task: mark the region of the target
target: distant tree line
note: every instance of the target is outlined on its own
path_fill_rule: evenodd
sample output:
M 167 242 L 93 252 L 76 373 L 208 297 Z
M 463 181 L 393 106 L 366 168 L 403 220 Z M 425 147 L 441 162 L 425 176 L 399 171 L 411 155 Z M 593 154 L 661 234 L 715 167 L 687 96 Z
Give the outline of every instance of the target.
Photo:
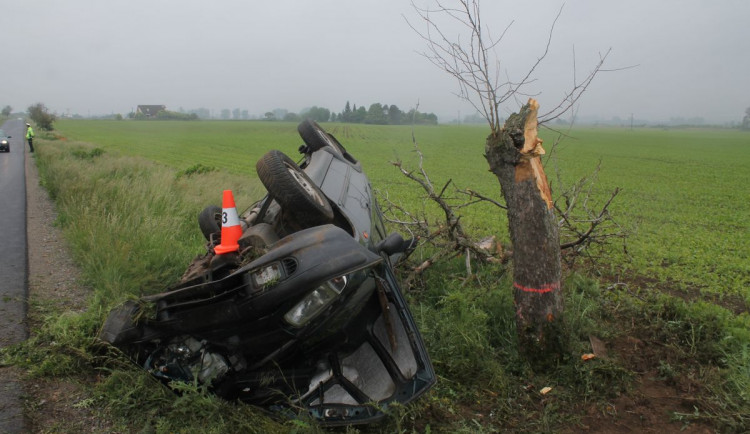
M 129 112 L 128 118 L 136 120 L 198 120 L 199 118 L 196 113 L 184 113 L 166 110 L 160 110 L 156 115 L 152 116 L 147 116 L 142 113 Z
M 373 103 L 367 109 L 363 106 L 350 105 L 350 101 L 347 101 L 343 111 L 338 114 L 333 114 L 331 120 L 347 123 L 360 123 L 382 125 L 424 124 L 437 124 L 438 120 L 437 116 L 433 113 L 422 113 L 415 109 L 405 112 L 400 109 L 395 104 L 391 105 L 378 103 Z
M 744 117 L 741 125 L 741 129 L 746 130 L 750 130 L 750 107 L 748 107 L 745 112 L 745 116 Z
M 347 123 L 357 123 L 383 125 L 438 124 L 438 117 L 433 113 L 424 113 L 414 109 L 403 111 L 394 104 L 392 105 L 377 103 L 372 104 L 368 107 L 352 105 L 348 100 L 343 110 L 339 113 L 333 112 L 326 108 L 315 106 L 304 109 L 297 113 L 278 108 L 264 113 L 261 119 L 268 121 L 279 121 L 298 122 L 306 118 L 321 122 L 333 121 Z M 139 112 L 132 112 L 127 115 L 128 119 L 143 120 L 186 120 L 209 119 L 213 117 L 209 109 L 205 108 L 194 109 L 186 111 L 181 108 L 177 111 L 163 110 L 152 116 L 147 116 Z M 247 110 L 235 109 L 221 109 L 218 114 L 218 118 L 225 120 L 247 120 L 251 118 Z
M 315 106 L 304 110 L 297 114 L 281 109 L 266 112 L 263 120 L 274 121 L 299 121 L 305 118 L 309 118 L 319 122 L 333 121 L 347 123 L 357 123 L 383 125 L 438 124 L 438 117 L 433 113 L 423 113 L 414 109 L 404 112 L 395 105 L 376 103 L 370 105 L 369 107 L 352 105 L 348 100 L 343 110 L 339 113 L 331 112 L 329 109 Z
M 276 109 L 265 113 L 263 119 L 270 121 L 281 121 L 298 122 L 305 118 L 309 118 L 318 122 L 326 122 L 331 120 L 332 115 L 329 109 L 316 106 L 302 110 L 299 114 L 288 111 L 284 109 Z

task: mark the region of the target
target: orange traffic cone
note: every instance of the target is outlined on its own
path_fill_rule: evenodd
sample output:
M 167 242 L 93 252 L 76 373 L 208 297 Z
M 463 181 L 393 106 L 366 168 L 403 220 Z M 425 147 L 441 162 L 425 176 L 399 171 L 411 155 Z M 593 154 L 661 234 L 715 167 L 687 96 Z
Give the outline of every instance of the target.
M 232 192 L 231 190 L 224 190 L 223 194 L 221 236 L 221 244 L 214 248 L 215 253 L 219 255 L 235 252 L 239 250 L 238 240 L 242 234 L 242 231 Z

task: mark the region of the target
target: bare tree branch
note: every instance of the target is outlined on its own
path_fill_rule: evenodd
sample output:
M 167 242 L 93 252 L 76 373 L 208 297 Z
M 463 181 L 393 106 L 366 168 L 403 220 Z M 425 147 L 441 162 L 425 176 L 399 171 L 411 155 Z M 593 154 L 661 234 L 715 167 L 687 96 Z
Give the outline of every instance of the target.
M 620 191 L 619 188 L 616 188 L 595 218 L 587 220 L 578 220 L 578 222 L 589 223 L 589 227 L 583 233 L 579 230 L 573 228 L 573 224 L 570 220 L 568 215 L 563 213 L 568 211 L 566 210 L 562 210 L 556 206 L 557 211 L 562 215 L 565 223 L 570 227 L 572 231 L 578 234 L 578 238 L 574 240 L 561 244 L 561 249 L 566 249 L 579 246 L 585 243 L 591 243 L 609 236 L 606 234 L 600 234 L 594 235 L 597 227 L 601 224 L 609 219 L 608 208 L 611 203 Z
M 477 192 L 471 189 L 467 189 L 463 190 L 458 190 L 459 193 L 465 194 L 472 198 L 476 198 L 480 199 L 477 201 L 472 201 L 466 205 L 476 203 L 480 201 L 485 201 L 490 203 L 502 209 L 507 209 L 506 205 L 502 204 L 495 200 Z
M 585 92 L 597 74 L 602 71 L 602 67 L 611 51 L 609 48 L 604 55 L 600 55 L 599 61 L 581 82 L 575 82 L 575 62 L 574 65 L 574 80 L 573 87 L 565 95 L 564 99 L 549 111 L 539 116 L 539 123 L 543 124 L 558 118 L 571 109 Z
M 610 206 L 620 191 L 619 187 L 615 189 L 603 205 L 592 208 L 594 189 L 600 168 L 600 163 L 591 175 L 582 178 L 565 190 L 564 188 L 554 203 L 557 214 L 560 218 L 558 223 L 560 229 L 561 249 L 566 252 L 568 262 L 573 262 L 577 256 L 585 255 L 592 259 L 592 247 L 602 248 L 613 239 L 625 240 L 629 232 L 618 224 L 609 212 Z M 558 185 L 564 185 L 558 171 Z
M 516 99 L 520 96 L 531 96 L 537 94 L 524 90 L 535 81 L 534 74 L 549 53 L 555 27 L 562 13 L 563 7 L 559 9 L 550 27 L 544 49 L 519 80 L 513 80 L 506 75 L 505 81 L 500 81 L 501 59 L 493 51 L 503 39 L 514 22 L 509 23 L 497 38 L 493 38 L 488 30 L 483 28 L 480 11 L 479 0 L 457 0 L 458 7 L 446 7 L 443 1 L 437 0 L 435 8 L 431 9 L 416 6 L 413 1 L 411 5 L 425 25 L 425 30 L 419 30 L 406 18 L 407 23 L 426 43 L 428 50 L 420 54 L 441 69 L 456 78 L 459 86 L 458 97 L 470 103 L 488 122 L 492 132 L 496 133 L 501 128 L 500 115 L 500 106 L 511 98 Z M 573 54 L 574 60 L 574 71 L 572 87 L 552 110 L 540 116 L 540 124 L 557 118 L 572 108 L 586 90 L 595 76 L 602 71 L 606 71 L 602 67 L 611 49 L 607 51 L 581 82 L 577 81 L 575 70 L 575 50 Z M 432 17 L 436 15 L 444 15 L 468 31 L 468 41 L 462 41 L 461 35 L 450 39 Z
M 474 241 L 466 232 L 461 221 L 461 216 L 456 214 L 455 210 L 467 205 L 463 204 L 455 205 L 451 203 L 452 198 L 446 197 L 446 193 L 454 181 L 449 180 L 443 185 L 440 191 L 436 191 L 424 167 L 424 157 L 414 136 L 412 134 L 414 150 L 418 157 L 419 165 L 417 170 L 407 170 L 401 161 L 395 161 L 390 163 L 399 170 L 401 174 L 421 187 L 430 201 L 438 206 L 442 212 L 444 217 L 443 221 L 435 224 L 430 224 L 424 211 L 420 215 L 409 211 L 391 201 L 388 197 L 380 198 L 383 205 L 383 211 L 386 221 L 398 225 L 409 232 L 414 238 L 418 238 L 421 245 L 430 244 L 436 248 L 436 253 L 418 266 L 412 269 L 412 273 L 420 274 L 435 262 L 461 254 L 467 254 L 467 261 L 475 260 L 481 262 L 506 262 L 509 256 L 497 255 L 498 251 L 491 248 L 487 248 Z M 478 197 L 482 200 L 471 202 L 489 201 L 503 208 L 503 205 L 478 193 L 471 191 L 471 197 Z M 471 265 L 467 264 L 467 271 L 471 273 Z M 455 190 L 465 194 L 460 190 Z

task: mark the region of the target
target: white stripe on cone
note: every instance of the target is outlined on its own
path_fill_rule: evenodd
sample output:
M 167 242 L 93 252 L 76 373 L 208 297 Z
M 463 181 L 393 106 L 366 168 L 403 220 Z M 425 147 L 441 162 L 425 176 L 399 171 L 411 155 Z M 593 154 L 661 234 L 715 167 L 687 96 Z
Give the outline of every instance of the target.
M 235 206 L 230 208 L 222 208 L 222 226 L 226 226 L 228 227 L 241 225 L 240 224 L 238 213 Z

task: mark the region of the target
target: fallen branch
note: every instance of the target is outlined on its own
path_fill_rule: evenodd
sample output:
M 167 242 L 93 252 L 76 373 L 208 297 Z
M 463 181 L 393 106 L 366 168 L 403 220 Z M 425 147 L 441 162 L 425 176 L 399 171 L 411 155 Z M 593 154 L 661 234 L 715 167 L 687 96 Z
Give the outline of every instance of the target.
M 467 195 L 471 198 L 476 198 L 480 200 L 473 201 L 462 206 L 467 206 L 476 203 L 484 201 L 484 202 L 488 202 L 502 209 L 506 209 L 507 211 L 507 206 L 493 199 L 483 195 L 473 190 L 469 189 L 462 190 L 457 190 L 459 193 Z
M 555 209 L 560 219 L 558 223 L 560 230 L 561 248 L 566 254 L 566 258 L 569 262 L 584 254 L 591 257 L 591 250 L 592 246 L 602 247 L 609 243 L 610 239 L 616 238 L 624 241 L 628 234 L 613 218 L 609 210 L 611 205 L 621 190 L 619 188 L 615 188 L 603 205 L 596 210 L 592 209 L 592 198 L 593 190 L 600 167 L 600 163 L 591 175 L 583 178 L 561 193 L 554 203 Z M 558 181 L 562 186 L 562 181 L 558 173 Z
M 575 240 L 561 244 L 561 248 L 563 250 L 579 246 L 585 243 L 590 243 L 605 238 L 606 234 L 595 234 L 596 228 L 601 224 L 612 219 L 608 212 L 608 208 L 621 189 L 616 188 L 599 213 L 594 219 L 588 220 L 589 227 L 583 234 L 574 229 L 569 217 L 565 213 L 569 212 L 569 209 L 564 211 L 555 205 L 556 210 L 563 216 L 564 221 L 571 229 L 579 234 L 579 237 Z
M 416 183 L 425 193 L 427 198 L 438 206 L 442 212 L 444 219 L 442 223 L 432 224 L 426 219 L 424 209 L 420 214 L 408 211 L 401 206 L 393 202 L 387 197 L 383 198 L 384 207 L 383 211 L 386 221 L 396 224 L 407 231 L 414 237 L 418 237 L 420 245 L 429 244 L 435 247 L 437 253 L 412 269 L 412 274 L 419 275 L 437 261 L 465 254 L 466 268 L 468 276 L 472 274 L 471 260 L 487 263 L 495 263 L 506 262 L 508 258 L 501 256 L 495 256 L 493 250 L 483 248 L 467 234 L 461 221 L 461 216 L 456 213 L 457 209 L 476 203 L 484 201 L 491 202 L 500 207 L 505 207 L 496 201 L 471 190 L 454 190 L 470 196 L 470 201 L 456 204 L 452 202 L 455 198 L 446 196 L 450 186 L 455 184 L 450 179 L 442 185 L 438 192 L 423 165 L 424 157 L 413 134 L 412 135 L 413 146 L 419 160 L 417 170 L 406 169 L 401 161 L 390 162 L 406 178 Z

